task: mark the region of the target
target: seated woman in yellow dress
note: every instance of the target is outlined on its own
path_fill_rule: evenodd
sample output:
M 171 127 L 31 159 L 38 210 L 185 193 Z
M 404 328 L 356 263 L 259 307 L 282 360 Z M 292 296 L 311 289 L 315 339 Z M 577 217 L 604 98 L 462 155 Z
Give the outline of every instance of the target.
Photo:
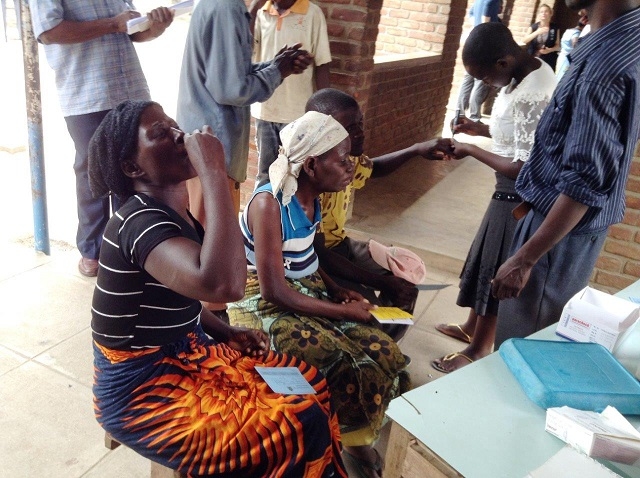
M 319 269 L 313 242 L 321 214 L 319 194 L 343 190 L 352 180 L 354 166 L 349 157 L 350 141 L 346 130 L 331 116 L 312 111 L 286 126 L 281 133 L 282 146 L 278 158 L 269 169 L 270 182 L 256 190 L 243 212 L 241 222 L 249 271 L 244 300 L 228 305 L 228 314 L 232 324 L 261 329 L 268 333 L 276 351 L 295 356 L 320 369 L 327 378 L 343 435 L 343 444 L 357 466 L 368 476 L 380 476 L 381 467 L 380 458 L 371 446 L 377 439 L 389 401 L 407 389 L 409 384 L 404 358 L 397 344 L 387 335 L 372 324 L 371 305 L 358 293 L 339 287 Z
M 296 357 L 269 351 L 269 339 L 263 332 L 228 326 L 201 305 L 200 300 L 223 302 L 241 298 L 247 278 L 242 239 L 227 187 L 223 148 L 208 126 L 189 135 L 182 132 L 157 103 L 126 101 L 108 113 L 91 140 L 89 157 L 90 183 L 95 196 L 114 193 L 126 201 L 109 220 L 100 253 L 98 277 L 92 304 L 92 326 L 94 345 L 94 407 L 97 420 L 117 440 L 150 459 L 193 477 L 312 477 L 347 476 L 341 459 L 338 422 L 330 404 L 327 382 L 317 369 Z M 271 367 L 296 366 L 315 390 L 315 394 L 289 395 L 274 393 L 256 371 L 256 366 Z M 185 182 L 197 173 L 202 181 L 206 213 L 205 229 L 187 212 L 188 198 Z

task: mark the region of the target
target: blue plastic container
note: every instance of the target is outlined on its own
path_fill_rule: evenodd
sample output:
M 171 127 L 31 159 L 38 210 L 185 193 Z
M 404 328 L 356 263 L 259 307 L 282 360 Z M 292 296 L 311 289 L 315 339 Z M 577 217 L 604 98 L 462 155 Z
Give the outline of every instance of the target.
M 566 406 L 582 410 L 601 412 L 608 405 L 615 407 L 621 414 L 640 415 L 640 384 L 615 358 L 606 348 L 599 344 L 534 340 L 528 339 L 509 339 L 502 344 L 499 350 L 500 355 L 520 384 L 528 397 L 539 406 L 543 408 Z

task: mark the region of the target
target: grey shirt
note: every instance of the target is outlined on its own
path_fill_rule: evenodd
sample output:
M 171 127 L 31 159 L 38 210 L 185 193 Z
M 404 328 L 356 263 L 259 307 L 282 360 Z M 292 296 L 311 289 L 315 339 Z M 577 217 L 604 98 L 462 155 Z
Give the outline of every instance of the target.
M 177 122 L 187 133 L 206 125 L 211 126 L 224 148 L 228 176 L 240 182 L 246 180 L 249 143 L 250 115 L 250 104 L 268 99 L 282 80 L 280 72 L 273 62 L 251 63 L 253 40 L 249 25 L 250 17 L 243 0 L 201 0 L 194 9 L 187 37 L 179 83 Z

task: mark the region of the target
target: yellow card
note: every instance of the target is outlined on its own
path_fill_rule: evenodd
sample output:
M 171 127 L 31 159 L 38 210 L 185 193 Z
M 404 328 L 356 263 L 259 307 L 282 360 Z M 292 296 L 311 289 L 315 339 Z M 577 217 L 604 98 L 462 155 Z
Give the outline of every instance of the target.
M 413 325 L 413 315 L 399 308 L 395 307 L 379 307 L 370 311 L 373 316 L 381 323 L 406 324 Z

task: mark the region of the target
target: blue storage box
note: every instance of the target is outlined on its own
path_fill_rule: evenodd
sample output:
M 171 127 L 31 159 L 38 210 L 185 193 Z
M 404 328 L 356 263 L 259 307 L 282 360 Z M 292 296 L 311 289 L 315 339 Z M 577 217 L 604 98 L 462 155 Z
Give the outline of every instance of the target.
M 615 358 L 604 346 L 594 343 L 582 343 L 519 339 L 509 339 L 502 344 L 499 350 L 500 355 L 520 384 L 528 397 L 535 403 L 543 408 L 567 406 L 582 410 L 601 412 L 609 404 L 623 414 L 640 415 L 640 384 Z

